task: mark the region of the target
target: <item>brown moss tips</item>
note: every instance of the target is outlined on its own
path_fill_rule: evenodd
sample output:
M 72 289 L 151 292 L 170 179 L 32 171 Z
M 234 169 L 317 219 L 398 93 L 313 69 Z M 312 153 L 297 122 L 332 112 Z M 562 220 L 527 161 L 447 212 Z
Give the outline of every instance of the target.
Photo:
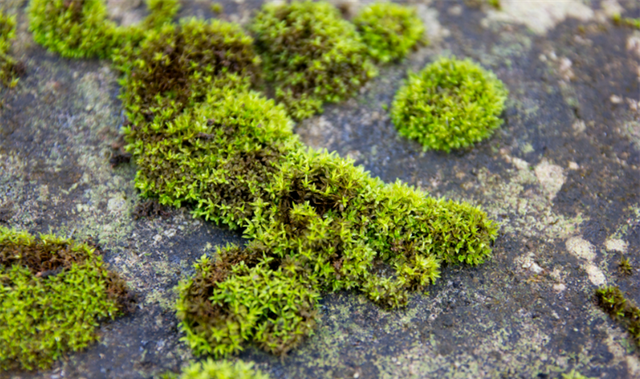
M 235 24 L 217 20 L 207 21 L 189 19 L 177 25 L 165 24 L 160 29 L 148 31 L 139 46 L 120 49 L 113 58 L 117 65 L 124 73 L 122 98 L 134 123 L 151 121 L 158 114 L 173 111 L 175 115 L 183 109 L 203 100 L 209 87 L 224 85 L 230 82 L 256 84 L 261 78 L 260 62 L 252 46 L 253 40 L 243 32 L 241 28 Z
M 597 303 L 600 308 L 625 327 L 632 337 L 636 345 L 640 347 L 640 308 L 630 300 L 626 299 L 618 286 L 602 287 L 596 291 L 596 297 Z
M 82 349 L 98 338 L 95 332 L 100 319 L 113 318 L 131 308 L 133 301 L 124 282 L 117 274 L 104 268 L 99 251 L 88 244 L 83 244 L 49 235 L 41 235 L 38 239 L 26 233 L 0 227 L 0 369 L 21 368 L 29 370 L 48 367 L 66 351 Z
M 335 102 L 343 100 L 351 96 L 378 72 L 367 57 L 367 49 L 352 24 L 341 18 L 340 11 L 328 2 L 296 1 L 282 4 L 266 3 L 251 24 L 251 29 L 256 38 L 256 45 L 265 62 L 265 70 L 268 79 L 274 83 L 276 98 L 286 106 L 291 116 L 297 119 L 303 119 L 321 111 L 323 102 Z

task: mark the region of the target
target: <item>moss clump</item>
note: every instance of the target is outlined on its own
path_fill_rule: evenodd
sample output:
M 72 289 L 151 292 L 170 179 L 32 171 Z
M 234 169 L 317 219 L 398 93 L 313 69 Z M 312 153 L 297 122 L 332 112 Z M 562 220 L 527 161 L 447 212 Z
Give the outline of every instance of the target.
M 263 373 L 259 370 L 254 369 L 252 362 L 247 363 L 240 361 L 233 363 L 226 361 L 214 361 L 208 358 L 205 362 L 194 363 L 183 369 L 181 375 L 168 375 L 164 378 L 179 379 L 269 379 L 269 375 Z
M 425 31 L 424 25 L 413 8 L 391 3 L 375 3 L 364 8 L 353 20 L 362 38 L 363 42 L 367 45 L 370 56 L 379 61 L 385 63 L 404 58 L 415 45 L 423 38 Z
M 398 307 L 407 303 L 410 290 L 421 290 L 437 279 L 441 262 L 479 264 L 490 254 L 490 246 L 496 235 L 496 226 L 479 210 L 469 205 L 430 198 L 423 193 L 400 183 L 386 185 L 349 161 L 327 153 L 304 149 L 292 132 L 292 123 L 283 108 L 247 89 L 229 86 L 212 88 L 203 102 L 171 119 L 156 117 L 153 122 L 139 124 L 126 130 L 129 147 L 139 166 L 136 184 L 145 196 L 158 196 L 161 203 L 173 205 L 194 204 L 194 214 L 230 227 L 244 229 L 244 236 L 253 241 L 243 249 L 230 247 L 220 252 L 216 261 L 204 257 L 196 266 L 196 277 L 180 286 L 179 317 L 188 342 L 196 352 L 220 356 L 241 350 L 243 342 L 251 340 L 267 351 L 282 355 L 295 346 L 314 328 L 316 300 L 321 292 L 357 288 L 383 307 Z
M 10 16 L 0 9 L 0 81 L 3 85 L 11 88 L 16 86 L 18 81 L 17 75 L 18 67 L 18 63 L 10 54 L 11 45 L 12 41 L 15 37 L 15 26 L 16 28 L 15 16 Z
M 620 271 L 623 275 L 631 275 L 633 272 L 633 268 L 630 263 L 628 259 L 624 257 L 622 257 L 618 264 L 618 267 Z
M 124 89 L 122 97 L 132 122 L 147 121 L 162 113 L 173 112 L 177 114 L 183 109 L 203 100 L 209 87 L 235 83 L 240 86 L 258 82 L 261 76 L 260 60 L 254 51 L 252 38 L 246 35 L 238 25 L 218 20 L 208 21 L 190 19 L 181 22 L 179 25 L 165 24 L 158 30 L 147 31 L 139 46 L 118 50 L 113 59 L 124 74 L 122 82 Z
M 266 4 L 254 19 L 251 28 L 256 38 L 256 44 L 265 61 L 265 70 L 268 79 L 274 83 L 276 99 L 283 103 L 294 118 L 301 119 L 322 111 L 322 102 L 337 102 L 349 97 L 376 74 L 375 66 L 368 60 L 366 47 L 362 42 L 353 25 L 342 18 L 338 9 L 326 2 L 303 1 L 286 4 Z
M 135 46 L 144 37 L 147 30 L 160 28 L 172 22 L 180 7 L 178 0 L 146 0 L 149 14 L 140 24 L 129 27 L 121 27 L 107 18 L 107 10 L 104 0 L 31 0 L 28 9 L 30 23 L 29 28 L 33 33 L 35 41 L 52 51 L 65 57 L 80 58 L 91 57 L 110 58 L 115 48 Z
M 97 57 L 104 58 L 110 56 L 111 50 L 119 44 L 121 37 L 116 24 L 108 19 L 106 7 L 102 0 L 31 0 L 28 9 L 30 23 L 29 28 L 33 33 L 35 41 L 52 51 L 66 57 L 80 58 L 87 57 Z
M 562 374 L 562 379 L 593 379 L 588 377 L 587 377 L 574 370 L 571 371 L 571 372 L 564 374 Z
M 401 135 L 416 140 L 422 144 L 425 150 L 431 149 L 447 151 L 465 147 L 489 137 L 495 129 L 501 125 L 502 121 L 499 117 L 503 110 L 505 101 L 508 93 L 503 84 L 495 75 L 469 60 L 458 60 L 454 58 L 441 58 L 416 74 L 410 73 L 407 81 L 395 96 L 392 106 L 392 120 Z
M 596 292 L 597 305 L 614 319 L 623 325 L 631 335 L 637 346 L 640 346 L 640 309 L 631 301 L 626 299 L 619 287 L 614 286 L 600 288 Z
M 127 294 L 124 282 L 116 274 L 105 269 L 99 253 L 95 248 L 51 235 L 41 235 L 38 239 L 26 233 L 0 227 L 0 369 L 20 367 L 24 369 L 47 368 L 66 351 L 82 349 L 98 338 L 95 332 L 99 319 L 112 318 L 126 310 L 131 300 Z

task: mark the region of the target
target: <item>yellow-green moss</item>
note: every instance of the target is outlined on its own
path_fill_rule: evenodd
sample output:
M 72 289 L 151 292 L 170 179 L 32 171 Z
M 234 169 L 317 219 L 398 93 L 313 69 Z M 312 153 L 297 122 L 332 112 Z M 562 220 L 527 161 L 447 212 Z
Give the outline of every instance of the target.
M 208 359 L 205 361 L 192 364 L 183 369 L 181 375 L 166 375 L 162 378 L 169 379 L 269 379 L 268 375 L 263 373 L 259 370 L 254 369 L 252 362 L 246 363 L 242 361 L 238 361 L 234 363 L 227 361 L 215 361 Z
M 11 56 L 10 52 L 12 40 L 15 38 L 15 29 L 16 25 L 15 16 L 10 16 L 4 12 L 3 8 L 0 8 L 0 83 L 8 87 L 15 87 L 18 82 L 17 74 L 18 62 Z
M 298 2 L 276 4 L 272 3 L 265 4 L 251 24 L 251 30 L 255 35 L 257 48 L 264 59 L 267 79 L 274 83 L 276 99 L 286 105 L 291 116 L 297 119 L 302 119 L 322 111 L 322 102 L 337 102 L 352 96 L 357 90 L 376 74 L 376 69 L 368 59 L 366 47 L 352 24 L 342 19 L 339 10 L 327 2 L 302 1 Z
M 426 67 L 417 74 L 409 73 L 409 77 L 394 99 L 391 113 L 393 122 L 401 135 L 416 140 L 422 144 L 425 150 L 431 149 L 447 151 L 466 147 L 489 137 L 502 123 L 500 116 L 508 93 L 503 84 L 495 75 L 469 60 L 459 60 L 455 58 L 442 58 Z
M 415 9 L 410 7 L 384 2 L 370 5 L 362 9 L 356 16 L 353 21 L 363 41 L 367 46 L 370 56 L 379 61 L 385 63 L 404 58 L 417 43 L 424 39 L 425 28 Z
M 596 297 L 599 307 L 613 318 L 624 326 L 632 337 L 636 345 L 640 346 L 640 308 L 630 300 L 626 299 L 619 287 L 614 286 L 600 288 L 596 292 Z
M 113 318 L 126 309 L 129 300 L 124 283 L 116 274 L 105 269 L 99 251 L 88 245 L 50 235 L 42 235 L 36 238 L 26 233 L 0 227 L 0 370 L 19 367 L 24 369 L 47 368 L 66 351 L 82 349 L 97 339 L 96 329 L 100 319 Z

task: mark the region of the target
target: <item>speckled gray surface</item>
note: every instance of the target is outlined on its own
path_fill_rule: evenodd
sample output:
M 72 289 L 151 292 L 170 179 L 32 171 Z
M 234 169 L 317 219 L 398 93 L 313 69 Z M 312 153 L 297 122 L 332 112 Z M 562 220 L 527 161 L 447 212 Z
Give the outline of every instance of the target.
M 325 113 L 300 123 L 295 130 L 307 144 L 348 155 L 384 181 L 403 180 L 439 196 L 474 202 L 502 224 L 492 260 L 478 267 L 446 267 L 439 283 L 413 298 L 406 309 L 385 312 L 357 293 L 343 292 L 324 296 L 317 333 L 282 360 L 250 347 L 238 357 L 254 361 L 274 378 L 533 378 L 556 378 L 573 369 L 593 378 L 640 378 L 639 352 L 627 334 L 594 305 L 593 291 L 599 284 L 618 284 L 630 298 L 640 301 L 640 31 L 613 26 L 607 19 L 615 11 L 640 18 L 640 5 L 634 0 L 528 2 L 503 0 L 503 11 L 471 6 L 474 1 L 414 1 L 428 26 L 431 45 L 412 54 L 405 63 L 382 67 L 380 76 L 347 103 L 326 106 Z M 62 59 L 34 44 L 27 30 L 23 0 L 1 0 L 19 15 L 19 31 L 14 52 L 27 63 L 27 75 L 14 90 L 0 90 L 0 223 L 34 232 L 51 231 L 80 239 L 94 237 L 106 250 L 106 261 L 126 278 L 140 302 L 135 313 L 102 325 L 100 342 L 82 352 L 69 354 L 49 371 L 0 373 L 2 378 L 149 378 L 180 367 L 194 357 L 181 341 L 172 307 L 176 282 L 190 274 L 194 259 L 229 241 L 239 241 L 241 236 L 192 217 L 187 209 L 171 209 L 168 217 L 133 219 L 132 210 L 141 201 L 133 185 L 136 167 L 128 164 L 113 168 L 108 162 L 122 122 L 116 73 L 106 61 Z M 449 154 L 422 151 L 418 144 L 398 137 L 386 111 L 408 68 L 417 70 L 444 53 L 474 59 L 496 72 L 511 91 L 503 126 L 492 138 L 471 148 Z M 111 13 L 121 22 L 134 22 L 145 14 L 141 1 L 108 0 Z M 259 1 L 237 0 L 224 3 L 223 18 L 246 23 Z M 209 0 L 185 1 L 181 16 L 211 17 Z M 627 278 L 618 274 L 617 263 L 623 255 L 629 258 L 635 273 Z M 361 4 L 352 0 L 345 9 L 356 10 Z

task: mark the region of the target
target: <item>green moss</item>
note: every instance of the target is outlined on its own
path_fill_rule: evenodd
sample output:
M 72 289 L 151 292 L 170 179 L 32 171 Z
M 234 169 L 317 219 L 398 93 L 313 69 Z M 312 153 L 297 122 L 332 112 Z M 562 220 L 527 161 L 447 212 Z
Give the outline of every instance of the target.
M 487 0 L 487 3 L 494 8 L 500 10 L 502 8 L 500 0 Z
M 363 42 L 367 45 L 370 56 L 379 61 L 385 63 L 404 58 L 415 45 L 424 38 L 425 28 L 414 8 L 386 2 L 373 4 L 364 8 L 353 20 L 362 38 Z
M 367 56 L 367 50 L 352 24 L 342 19 L 339 11 L 333 6 L 325 2 L 304 1 L 287 4 L 266 4 L 254 19 L 251 28 L 255 36 L 257 46 L 264 59 L 267 78 L 274 83 L 276 99 L 283 103 L 294 118 L 301 119 L 322 111 L 322 102 L 338 102 L 351 96 L 363 85 L 377 73 Z
M 107 12 L 106 7 L 102 0 L 31 0 L 28 7 L 29 21 L 29 28 L 33 33 L 35 41 L 48 49 L 65 57 L 81 58 L 86 57 L 97 57 L 104 58 L 109 56 L 112 49 L 120 44 L 121 36 L 115 23 L 107 19 Z
M 253 362 L 246 363 L 241 361 L 233 363 L 226 361 L 214 361 L 208 358 L 205 362 L 194 363 L 183 369 L 180 375 L 173 375 L 165 376 L 165 378 L 180 379 L 269 379 L 269 376 L 253 368 Z
M 11 88 L 16 86 L 18 81 L 17 74 L 18 63 L 16 61 L 10 54 L 11 45 L 12 41 L 15 37 L 15 29 L 16 25 L 15 16 L 10 16 L 4 12 L 4 10 L 0 8 L 0 81 L 3 85 Z
M 571 371 L 571 372 L 562 375 L 562 379 L 592 379 L 590 378 L 585 376 L 574 370 Z
M 147 0 L 147 7 L 150 14 L 142 21 L 142 29 L 157 29 L 162 27 L 163 25 L 172 23 L 180 8 L 180 4 L 179 0 Z
M 126 131 L 131 150 L 140 167 L 135 183 L 145 196 L 158 196 L 161 203 L 177 206 L 193 204 L 194 214 L 233 228 L 242 228 L 247 239 L 253 241 L 242 250 L 234 246 L 223 250 L 215 262 L 205 257 L 196 266 L 197 277 L 181 285 L 178 316 L 189 343 L 197 353 L 210 353 L 219 356 L 241 350 L 244 341 L 252 341 L 267 351 L 283 355 L 311 332 L 315 321 L 315 303 L 320 292 L 357 288 L 381 306 L 396 307 L 406 305 L 411 290 L 421 290 L 437 279 L 441 262 L 479 264 L 488 256 L 497 228 L 481 211 L 467 204 L 434 199 L 401 183 L 386 185 L 349 161 L 332 154 L 305 149 L 291 132 L 292 123 L 283 108 L 257 93 L 233 87 L 211 89 L 204 101 L 168 121 L 162 117 L 130 127 Z
M 115 52 L 114 57 L 116 64 L 124 73 L 122 98 L 133 122 L 141 118 L 148 120 L 162 113 L 172 112 L 177 113 L 183 109 L 203 100 L 209 87 L 214 85 L 219 86 L 232 82 L 240 86 L 258 82 L 261 76 L 260 60 L 254 51 L 252 38 L 246 35 L 238 25 L 218 20 L 208 21 L 191 19 L 182 21 L 179 25 L 165 24 L 158 30 L 149 30 L 138 46 L 124 48 Z
M 602 287 L 596 291 L 596 298 L 599 307 L 624 326 L 630 334 L 637 346 L 640 346 L 640 309 L 631 300 L 627 300 L 618 286 Z
M 211 4 L 211 11 L 216 14 L 219 14 L 223 12 L 224 8 L 222 4 L 217 2 L 215 2 Z
M 458 60 L 454 58 L 443 58 L 429 65 L 417 74 L 410 73 L 406 83 L 397 93 L 392 105 L 392 120 L 401 135 L 418 141 L 424 146 L 424 150 L 432 149 L 447 151 L 465 147 L 489 137 L 503 122 L 499 117 L 503 110 L 507 92 L 503 84 L 495 75 L 469 60 Z
M 47 368 L 66 351 L 82 349 L 97 339 L 96 328 L 100 319 L 113 318 L 126 309 L 129 300 L 124 283 L 116 274 L 105 269 L 99 253 L 95 248 L 51 235 L 45 235 L 35 238 L 28 234 L 0 227 L 0 369 L 20 367 L 24 369 Z
M 631 275 L 633 272 L 633 268 L 630 263 L 628 259 L 624 257 L 619 261 L 618 265 L 620 272 L 624 275 Z
M 146 0 L 149 14 L 140 24 L 122 28 L 108 18 L 104 0 L 31 0 L 28 9 L 30 29 L 33 33 L 35 41 L 52 51 L 65 57 L 80 58 L 90 57 L 109 58 L 115 49 L 134 46 L 144 37 L 147 30 L 160 28 L 172 22 L 180 7 L 178 0 Z
M 640 18 L 635 18 L 621 17 L 621 14 L 617 14 L 612 17 L 613 22 L 617 25 L 626 26 L 634 28 L 640 30 Z

